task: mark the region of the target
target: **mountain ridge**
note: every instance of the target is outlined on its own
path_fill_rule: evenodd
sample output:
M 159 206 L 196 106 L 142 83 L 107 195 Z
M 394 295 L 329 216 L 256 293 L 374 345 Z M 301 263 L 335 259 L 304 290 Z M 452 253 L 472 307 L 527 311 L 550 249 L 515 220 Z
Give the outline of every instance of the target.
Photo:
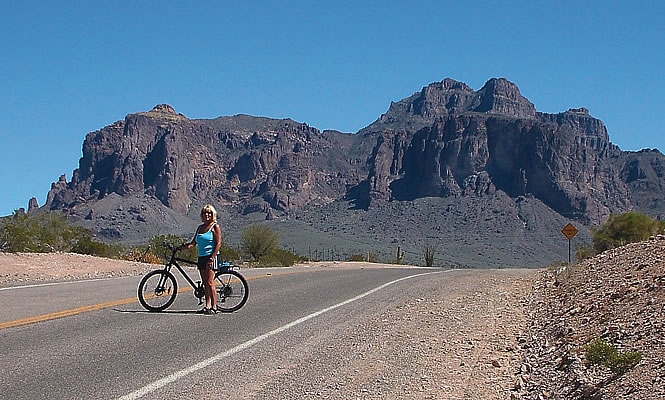
M 103 228 L 115 232 L 111 238 L 123 240 L 130 228 L 120 222 L 127 217 L 139 226 L 152 224 L 152 232 L 160 228 L 148 210 L 107 221 L 98 219 L 113 213 L 94 206 L 113 193 L 121 198 L 152 199 L 150 203 L 195 220 L 194 208 L 208 201 L 228 211 L 228 218 L 247 220 L 307 220 L 302 213 L 324 213 L 325 206 L 345 215 L 374 208 L 399 209 L 388 204 L 407 204 L 417 199 L 475 198 L 502 209 L 505 216 L 523 197 L 537 200 L 544 219 L 571 220 L 585 227 L 602 222 L 609 214 L 635 209 L 658 217 L 665 214 L 665 157 L 659 151 L 625 152 L 611 142 L 605 125 L 582 107 L 555 114 L 542 113 L 520 93 L 518 86 L 504 78 L 492 78 L 476 92 L 467 85 L 449 78 L 430 84 L 407 98 L 391 103 L 388 111 L 354 135 L 333 130 L 322 131 L 297 121 L 245 115 L 224 116 L 213 119 L 190 119 L 163 103 L 149 111 L 136 113 L 87 135 L 83 145 L 83 155 L 69 183 L 64 175 L 51 186 L 44 209 L 64 211 L 84 224 L 109 224 Z M 177 229 L 166 223 L 160 230 Z M 336 203 L 348 204 L 342 212 Z M 339 217 L 338 224 L 349 223 Z

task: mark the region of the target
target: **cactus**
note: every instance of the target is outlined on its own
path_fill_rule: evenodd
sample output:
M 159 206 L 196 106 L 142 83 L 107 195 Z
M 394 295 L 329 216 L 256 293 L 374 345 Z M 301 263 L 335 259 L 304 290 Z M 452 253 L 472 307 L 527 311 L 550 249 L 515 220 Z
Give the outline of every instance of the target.
M 404 264 L 404 251 L 402 251 L 400 246 L 398 246 L 397 249 L 396 260 L 396 264 Z
M 437 250 L 438 246 L 434 244 L 432 244 L 426 241 L 424 247 L 423 253 L 425 261 L 425 263 L 427 267 L 432 267 L 434 263 L 434 257 Z

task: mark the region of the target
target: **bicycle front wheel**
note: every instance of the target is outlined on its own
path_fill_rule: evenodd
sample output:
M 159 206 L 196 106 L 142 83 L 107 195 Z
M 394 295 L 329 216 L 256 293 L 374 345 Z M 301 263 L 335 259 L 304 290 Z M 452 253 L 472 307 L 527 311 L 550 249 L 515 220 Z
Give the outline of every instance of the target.
M 173 274 L 165 270 L 154 270 L 145 275 L 138 286 L 138 297 L 139 301 L 147 310 L 155 312 L 163 310 L 167 308 L 174 302 L 177 292 L 177 282 Z
M 218 271 L 215 276 L 216 292 L 218 293 L 217 306 L 218 311 L 225 312 L 233 312 L 239 310 L 247 301 L 249 294 L 249 288 L 246 280 L 239 272 L 231 270 Z

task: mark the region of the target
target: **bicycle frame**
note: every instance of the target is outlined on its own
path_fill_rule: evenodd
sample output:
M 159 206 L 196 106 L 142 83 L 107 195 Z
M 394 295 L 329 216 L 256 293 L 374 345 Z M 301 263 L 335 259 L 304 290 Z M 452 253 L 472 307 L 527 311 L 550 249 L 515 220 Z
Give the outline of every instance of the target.
M 178 249 L 169 245 L 166 242 L 165 245 L 170 249 L 172 253 L 169 262 L 164 266 L 164 270 L 170 273 L 173 266 L 177 267 L 176 268 L 189 284 L 193 288 L 194 296 L 199 299 L 199 304 L 202 304 L 202 300 L 205 295 L 204 292 L 203 286 L 201 281 L 194 282 L 194 281 L 184 270 L 178 262 L 179 261 L 188 264 L 193 265 L 197 265 L 197 262 L 186 259 L 175 257 Z M 225 266 L 220 268 L 220 270 L 233 269 L 233 266 Z M 161 287 L 165 282 L 160 281 L 159 284 Z M 167 277 L 163 277 L 164 281 Z
M 188 274 L 184 270 L 180 265 L 178 261 L 186 263 L 192 265 L 197 265 L 197 263 L 189 260 L 175 257 L 175 254 L 173 254 L 170 261 L 165 265 L 164 269 L 169 272 L 174 265 L 182 276 L 183 276 L 193 289 L 197 290 L 197 286 Z
M 178 281 L 172 270 L 174 266 L 192 288 L 195 296 L 201 305 L 206 293 L 201 280 L 195 282 L 183 268 L 181 264 L 197 265 L 197 263 L 184 258 L 176 257 L 176 253 L 181 249 L 165 243 L 164 244 L 171 252 L 169 260 L 163 267 L 147 273 L 139 283 L 138 292 L 139 302 L 150 311 L 162 311 L 170 306 L 174 301 L 178 292 Z M 217 310 L 223 312 L 235 312 L 245 304 L 249 295 L 249 287 L 245 278 L 235 269 L 239 267 L 226 262 L 221 264 L 221 268 L 215 272 L 214 278 L 218 281 L 215 296 L 219 296 Z M 163 297 L 163 301 L 158 300 L 155 304 L 149 303 L 154 299 Z M 158 276 L 158 281 L 150 280 Z

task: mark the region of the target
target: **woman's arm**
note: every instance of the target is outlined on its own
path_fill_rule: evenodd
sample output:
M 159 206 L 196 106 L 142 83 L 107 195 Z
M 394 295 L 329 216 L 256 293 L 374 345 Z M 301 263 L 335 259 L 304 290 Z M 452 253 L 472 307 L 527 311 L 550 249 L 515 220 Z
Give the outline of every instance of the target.
M 219 251 L 221 247 L 222 239 L 221 241 L 222 237 L 221 229 L 219 225 L 220 224 L 215 224 L 213 228 L 213 235 L 215 242 L 215 246 L 214 250 L 212 254 L 214 255 L 218 254 Z

